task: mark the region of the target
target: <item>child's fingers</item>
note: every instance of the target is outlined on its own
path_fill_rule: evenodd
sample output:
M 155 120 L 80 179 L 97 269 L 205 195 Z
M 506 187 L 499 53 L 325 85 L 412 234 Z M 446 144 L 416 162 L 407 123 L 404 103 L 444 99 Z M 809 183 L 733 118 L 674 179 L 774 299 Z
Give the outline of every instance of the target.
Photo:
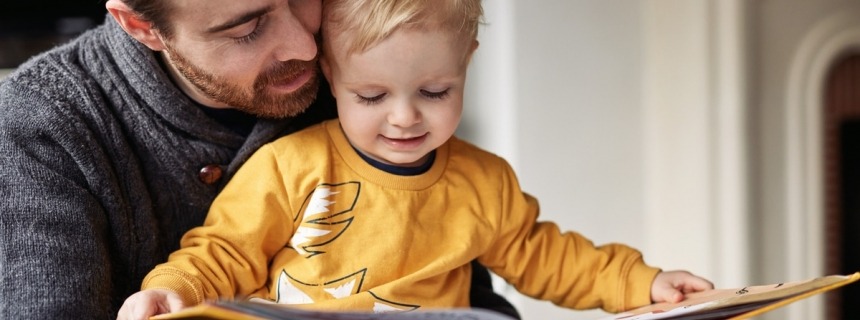
M 684 294 L 680 291 L 671 287 L 664 292 L 664 299 L 666 302 L 675 303 L 682 301 L 684 298 Z
M 700 291 L 709 290 L 714 288 L 713 284 L 709 281 L 701 277 L 695 275 L 687 271 L 671 271 L 666 273 L 669 280 L 675 288 L 677 288 L 684 293 L 696 292 Z
M 702 291 L 709 290 L 713 289 L 714 287 L 713 283 L 707 280 L 696 276 L 694 276 L 687 280 L 685 287 L 685 293 Z M 691 290 L 686 290 L 688 288 Z
M 681 290 L 683 289 L 683 285 L 678 285 L 670 281 L 661 281 L 652 288 L 652 300 L 655 302 L 665 302 L 674 303 L 682 301 L 684 298 L 684 294 Z M 668 278 L 664 280 L 673 280 Z
M 665 271 L 658 274 L 652 285 L 652 301 L 657 302 L 664 302 L 676 303 L 685 299 L 685 295 L 688 293 L 710 290 L 714 287 L 710 281 L 692 274 L 687 271 L 678 270 L 674 271 Z

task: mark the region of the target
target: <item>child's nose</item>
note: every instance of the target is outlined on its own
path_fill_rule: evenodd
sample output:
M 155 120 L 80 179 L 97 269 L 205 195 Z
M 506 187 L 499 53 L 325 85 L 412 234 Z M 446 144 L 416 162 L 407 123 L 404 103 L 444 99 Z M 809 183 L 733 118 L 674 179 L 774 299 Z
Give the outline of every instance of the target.
M 409 127 L 422 121 L 422 117 L 418 108 L 410 103 L 406 102 L 404 103 L 400 103 L 389 113 L 388 118 L 388 122 L 394 126 L 405 127 Z

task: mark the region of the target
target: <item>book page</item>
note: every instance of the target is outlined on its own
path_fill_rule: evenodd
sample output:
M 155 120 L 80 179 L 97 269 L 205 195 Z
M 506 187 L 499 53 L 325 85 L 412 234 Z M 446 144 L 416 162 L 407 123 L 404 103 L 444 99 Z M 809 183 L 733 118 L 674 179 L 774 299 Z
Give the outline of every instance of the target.
M 161 315 L 151 318 L 155 319 L 220 319 L 243 320 L 279 319 L 302 320 L 374 320 L 379 319 L 404 320 L 515 320 L 510 317 L 493 311 L 480 309 L 436 309 L 405 312 L 379 313 L 323 311 L 293 308 L 287 305 L 271 304 L 266 304 L 248 301 L 212 301 L 174 313 Z
M 753 286 L 731 289 L 718 289 L 688 294 L 685 300 L 678 303 L 660 303 L 654 304 L 623 313 L 604 318 L 601 320 L 690 319 L 726 318 L 751 313 L 759 314 L 815 294 L 832 290 L 856 281 L 860 278 L 860 272 L 849 276 L 834 275 L 801 281 Z

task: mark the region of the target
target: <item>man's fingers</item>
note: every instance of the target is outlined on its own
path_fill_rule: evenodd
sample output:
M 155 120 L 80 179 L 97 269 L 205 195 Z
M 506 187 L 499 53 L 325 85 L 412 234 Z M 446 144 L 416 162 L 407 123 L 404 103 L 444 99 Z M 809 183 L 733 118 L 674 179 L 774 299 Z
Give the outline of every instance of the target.
M 120 309 L 118 312 L 117 316 L 117 320 L 130 320 L 130 313 L 129 309 L 125 303 Z
M 147 303 L 135 303 L 130 313 L 131 313 L 129 320 L 146 320 L 150 317 L 156 314 L 156 305 Z
M 167 310 L 165 311 L 169 313 L 178 311 L 184 308 L 186 306 L 185 305 L 181 298 L 177 295 L 173 294 L 169 294 L 166 298 Z

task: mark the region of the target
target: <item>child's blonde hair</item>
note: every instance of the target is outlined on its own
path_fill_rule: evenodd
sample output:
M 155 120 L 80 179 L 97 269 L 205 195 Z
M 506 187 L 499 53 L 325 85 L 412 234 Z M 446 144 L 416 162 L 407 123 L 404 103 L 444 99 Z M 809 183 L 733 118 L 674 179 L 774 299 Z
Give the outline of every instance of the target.
M 427 30 L 433 30 L 439 28 L 461 34 L 464 40 L 476 40 L 478 31 L 478 26 L 482 22 L 483 12 L 480 0 L 325 0 L 323 12 L 323 38 L 333 40 L 334 32 L 338 32 L 337 36 L 345 36 L 346 46 L 348 54 L 365 51 L 378 43 L 400 28 L 413 28 Z

